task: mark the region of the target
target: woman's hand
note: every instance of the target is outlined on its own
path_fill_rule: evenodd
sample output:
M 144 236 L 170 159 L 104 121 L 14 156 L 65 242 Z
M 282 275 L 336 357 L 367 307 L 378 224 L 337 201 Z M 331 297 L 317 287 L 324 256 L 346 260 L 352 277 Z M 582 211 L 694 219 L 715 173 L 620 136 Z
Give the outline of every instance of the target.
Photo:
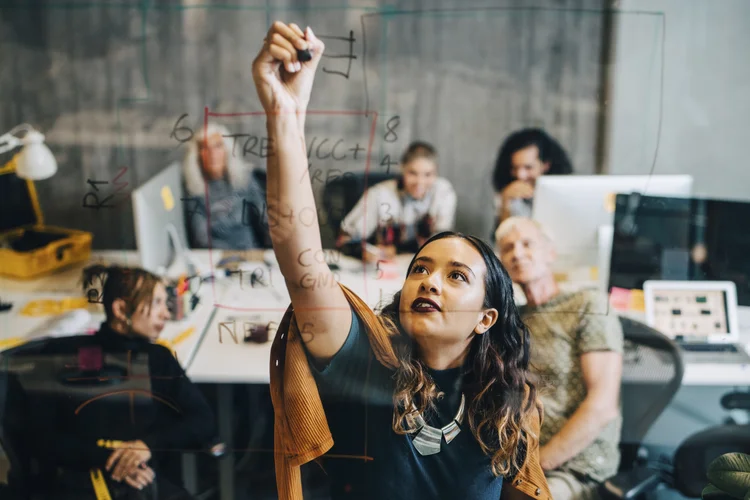
M 304 33 L 295 23 L 287 24 L 275 21 L 269 30 L 262 49 L 254 61 L 252 67 L 253 77 L 262 106 L 268 115 L 284 113 L 304 113 L 309 102 L 315 73 L 325 47 L 322 41 L 318 40 L 309 27 Z M 311 50 L 312 60 L 305 62 L 299 62 L 297 55 L 297 50 Z
M 121 481 L 126 477 L 136 472 L 136 470 L 150 460 L 152 455 L 150 450 L 146 444 L 139 440 L 128 442 L 123 443 L 116 449 L 115 449 L 106 462 L 105 469 L 108 471 L 112 470 L 111 474 L 113 479 L 117 481 Z
M 340 248 L 351 241 L 352 240 L 351 236 L 345 233 L 341 233 L 337 238 L 335 244 L 336 248 Z
M 389 261 L 395 258 L 397 254 L 397 248 L 393 245 L 378 245 L 374 248 L 377 248 L 377 252 L 372 252 L 366 249 L 363 252 L 363 260 L 367 263 L 371 263 L 371 264 L 379 262 L 383 260 Z
M 503 200 L 518 199 L 518 198 L 527 199 L 533 198 L 534 194 L 534 186 L 526 181 L 517 180 L 512 182 L 504 188 L 501 194 Z
M 132 474 L 125 477 L 125 480 L 127 484 L 136 489 L 141 490 L 152 483 L 155 478 L 155 472 L 148 466 L 138 467 Z

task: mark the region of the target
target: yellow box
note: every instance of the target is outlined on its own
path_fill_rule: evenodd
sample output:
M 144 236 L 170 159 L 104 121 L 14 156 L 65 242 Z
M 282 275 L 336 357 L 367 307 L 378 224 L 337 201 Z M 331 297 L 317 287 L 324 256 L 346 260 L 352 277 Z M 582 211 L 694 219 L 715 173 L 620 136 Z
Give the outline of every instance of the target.
M 31 279 L 52 273 L 71 264 L 89 260 L 93 235 L 89 232 L 50 226 L 45 226 L 35 187 L 33 181 L 21 179 L 15 173 L 15 163 L 12 159 L 8 164 L 0 168 L 0 275 L 21 279 Z

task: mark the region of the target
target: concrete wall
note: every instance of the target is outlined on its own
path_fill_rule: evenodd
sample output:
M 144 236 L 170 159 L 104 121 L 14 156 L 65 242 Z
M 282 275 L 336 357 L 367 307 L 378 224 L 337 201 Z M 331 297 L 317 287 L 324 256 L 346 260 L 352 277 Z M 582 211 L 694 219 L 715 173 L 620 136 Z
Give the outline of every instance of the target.
M 750 2 L 743 0 L 622 0 L 616 4 L 620 12 L 614 19 L 614 59 L 610 68 L 611 92 L 607 109 L 608 135 L 607 171 L 618 174 L 660 174 L 687 173 L 695 176 L 694 193 L 702 196 L 726 198 L 750 199 L 750 171 L 747 148 L 750 137 L 750 59 L 747 52 L 750 45 Z
M 4 131 L 24 121 L 42 129 L 61 167 L 54 178 L 36 183 L 48 223 L 92 231 L 95 248 L 135 248 L 132 208 L 127 195 L 115 209 L 97 210 L 83 207 L 82 200 L 91 187 L 86 180 L 110 181 L 127 167 L 119 181 L 128 183 L 127 193 L 182 156 L 186 148 L 170 136 L 179 116 L 189 114 L 180 124 L 197 130 L 203 121 L 204 106 L 221 113 L 260 111 L 249 68 L 272 18 L 313 26 L 326 43 L 328 55 L 345 57 L 324 59 L 310 106 L 313 110 L 363 112 L 367 109 L 378 111 L 370 168 L 381 169 L 387 154 L 395 162 L 411 139 L 434 141 L 442 158 L 441 173 L 453 182 L 459 195 L 457 220 L 459 230 L 488 236 L 493 220 L 491 171 L 501 140 L 514 129 L 531 125 L 545 127 L 567 146 L 579 172 L 593 172 L 600 120 L 601 54 L 603 25 L 602 0 L 541 0 L 532 7 L 519 0 L 458 0 L 383 2 L 297 1 L 231 0 L 218 3 L 199 1 L 73 4 L 51 0 L 38 2 L 17 1 L 0 6 L 0 58 L 6 63 L 0 75 L 0 127 Z M 369 117 L 319 116 L 309 118 L 308 141 L 329 139 L 328 147 L 342 137 L 350 147 L 369 143 L 372 113 Z M 266 134 L 263 118 L 246 116 L 222 120 L 233 133 Z M 357 162 L 311 160 L 313 169 L 362 171 L 366 163 L 361 152 Z M 397 141 L 386 141 L 387 122 L 398 115 Z M 249 154 L 247 159 L 263 168 L 265 161 Z M 352 61 L 347 40 L 353 33 Z

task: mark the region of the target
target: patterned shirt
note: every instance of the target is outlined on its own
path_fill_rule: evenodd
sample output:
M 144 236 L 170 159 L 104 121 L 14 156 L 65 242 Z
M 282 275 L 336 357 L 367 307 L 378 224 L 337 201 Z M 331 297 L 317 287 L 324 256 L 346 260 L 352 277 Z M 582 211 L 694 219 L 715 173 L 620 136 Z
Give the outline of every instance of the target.
M 540 392 L 545 412 L 540 441 L 542 447 L 561 430 L 586 397 L 586 391 L 580 360 L 582 354 L 593 351 L 606 351 L 623 352 L 623 333 L 618 317 L 608 312 L 606 299 L 593 290 L 585 290 L 572 293 L 561 293 L 545 304 L 533 307 L 525 306 L 520 307 L 523 320 L 530 331 L 533 343 L 531 353 L 532 368 L 542 379 L 543 386 Z M 601 481 L 616 473 L 619 465 L 619 446 L 622 419 L 621 415 L 608 424 L 588 447 L 563 465 L 561 469 L 573 470 Z

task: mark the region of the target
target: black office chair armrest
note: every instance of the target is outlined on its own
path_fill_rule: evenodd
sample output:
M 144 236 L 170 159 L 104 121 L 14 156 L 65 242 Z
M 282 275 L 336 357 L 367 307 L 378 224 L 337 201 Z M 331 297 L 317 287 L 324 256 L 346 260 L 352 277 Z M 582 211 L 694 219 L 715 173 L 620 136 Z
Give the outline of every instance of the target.
M 633 500 L 642 496 L 655 488 L 663 480 L 659 472 L 642 467 L 636 467 L 635 469 L 620 473 L 605 480 L 599 487 L 599 493 L 602 500 Z

